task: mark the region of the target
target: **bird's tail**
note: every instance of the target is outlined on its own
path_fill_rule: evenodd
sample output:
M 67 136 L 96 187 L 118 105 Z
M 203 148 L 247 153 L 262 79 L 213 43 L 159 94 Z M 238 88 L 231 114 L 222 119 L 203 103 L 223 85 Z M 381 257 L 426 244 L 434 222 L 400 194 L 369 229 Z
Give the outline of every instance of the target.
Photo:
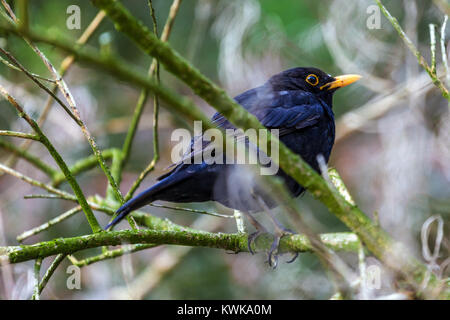
M 128 201 L 119 208 L 116 212 L 116 216 L 104 229 L 107 230 L 118 223 L 124 218 L 131 212 L 148 204 L 156 200 L 154 197 L 155 191 L 156 188 L 153 187 L 141 193 L 137 196 Z
M 197 171 L 184 171 L 178 172 L 176 169 L 171 175 L 166 177 L 151 187 L 130 200 L 120 207 L 116 212 L 116 216 L 113 221 L 108 224 L 105 229 L 108 229 L 118 223 L 131 212 L 140 208 L 154 201 L 159 200 L 167 200 L 167 198 L 161 198 L 161 197 L 167 189 L 185 179 L 193 175 Z M 202 164 L 201 166 L 197 166 L 196 169 L 198 171 L 203 169 L 207 164 Z

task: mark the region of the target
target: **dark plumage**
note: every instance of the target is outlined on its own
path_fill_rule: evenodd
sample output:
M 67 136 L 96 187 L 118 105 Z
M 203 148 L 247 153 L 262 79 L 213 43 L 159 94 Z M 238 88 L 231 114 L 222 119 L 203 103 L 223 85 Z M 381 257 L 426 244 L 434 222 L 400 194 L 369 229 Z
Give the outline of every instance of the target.
M 316 68 L 293 68 L 272 76 L 264 85 L 247 91 L 235 97 L 236 101 L 251 113 L 256 116 L 265 127 L 279 129 L 279 138 L 290 149 L 301 156 L 316 171 L 320 171 L 317 161 L 317 157 L 320 153 L 327 162 L 335 139 L 335 129 L 334 116 L 332 109 L 332 97 L 337 88 L 344 86 L 360 78 L 354 75 L 333 77 Z M 262 211 L 257 201 L 246 201 L 248 195 L 242 195 L 242 201 L 229 196 L 227 180 L 233 169 L 240 165 L 232 164 L 208 164 L 204 162 L 200 164 L 178 164 L 173 170 L 159 178 L 159 182 L 126 203 L 117 212 L 118 216 L 107 226 L 109 227 L 116 224 L 130 212 L 154 201 L 161 200 L 176 202 L 199 202 L 213 200 L 232 208 L 247 212 Z M 277 174 L 284 178 L 287 187 L 293 196 L 299 196 L 304 189 L 280 169 Z M 238 187 L 246 191 L 253 196 L 259 193 L 269 208 L 275 205 L 255 183 Z M 212 118 L 215 124 L 223 129 L 234 128 L 221 114 L 217 113 Z

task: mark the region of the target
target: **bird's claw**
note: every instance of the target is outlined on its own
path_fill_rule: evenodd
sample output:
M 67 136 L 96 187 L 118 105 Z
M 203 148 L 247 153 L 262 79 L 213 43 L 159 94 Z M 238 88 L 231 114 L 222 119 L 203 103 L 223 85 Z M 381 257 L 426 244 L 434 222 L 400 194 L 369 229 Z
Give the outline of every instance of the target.
M 256 238 L 266 232 L 259 230 L 257 230 L 257 231 L 248 235 L 248 243 L 247 241 L 248 250 L 253 256 L 255 253 L 252 248 L 252 244 L 255 242 Z
M 281 238 L 285 236 L 295 234 L 293 231 L 285 228 L 277 228 L 276 232 L 274 236 L 274 240 L 268 253 L 268 258 L 267 262 L 274 270 L 278 264 L 278 250 Z M 256 253 L 252 248 L 252 244 L 255 242 L 256 238 L 263 234 L 268 233 L 265 229 L 261 228 L 255 232 L 248 235 L 248 243 L 247 241 L 248 250 L 252 255 Z M 287 263 L 292 263 L 298 257 L 298 253 L 294 253 L 294 257 L 287 261 Z
M 274 236 L 275 238 L 272 244 L 268 254 L 268 264 L 274 269 L 277 267 L 278 263 L 278 250 L 281 238 L 285 237 L 284 236 L 296 234 L 291 230 L 283 228 L 279 228 Z M 288 259 L 287 263 L 291 263 L 295 261 L 298 256 L 298 253 L 295 253 L 293 257 L 289 261 Z
M 278 235 L 275 235 L 275 238 L 268 253 L 268 261 L 267 261 L 270 267 L 271 267 L 274 269 L 277 267 L 278 263 L 278 249 L 280 240 L 282 236 Z
M 293 257 L 287 261 L 285 262 L 287 263 L 291 263 L 295 261 L 299 255 L 298 251 L 297 253 L 296 251 L 293 255 Z

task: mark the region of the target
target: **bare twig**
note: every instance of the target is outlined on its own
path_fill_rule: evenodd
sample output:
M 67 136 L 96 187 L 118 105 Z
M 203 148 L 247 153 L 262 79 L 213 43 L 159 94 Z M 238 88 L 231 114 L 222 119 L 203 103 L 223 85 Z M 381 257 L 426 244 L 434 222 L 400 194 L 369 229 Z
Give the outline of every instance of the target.
M 158 128 L 159 100 L 156 94 L 154 98 L 153 127 L 153 158 L 144 170 L 143 170 L 135 181 L 125 197 L 126 201 L 130 199 L 145 177 L 154 169 L 156 164 L 159 159 Z M 142 89 L 135 111 L 135 115 L 133 117 L 132 125 L 128 133 L 127 139 L 124 144 L 123 153 L 125 154 L 124 158 L 124 162 L 127 160 L 132 139 L 134 135 L 132 128 L 136 128 L 144 105 L 148 95 L 148 89 Z M 168 41 L 173 25 L 181 3 L 181 0 L 174 0 L 171 6 L 168 17 L 162 32 L 161 41 L 165 42 Z M 157 83 L 159 83 L 159 65 L 158 60 L 154 58 L 149 69 L 148 73 L 155 78 Z M 152 1 L 148 1 L 151 13 L 155 35 L 158 35 L 155 13 L 153 8 Z
M 105 16 L 105 12 L 100 11 L 95 17 L 80 37 L 76 42 L 78 45 L 82 45 L 86 43 L 91 36 L 98 27 Z M 53 96 L 49 96 L 41 113 L 37 121 L 38 125 L 42 126 L 46 120 L 51 108 L 53 100 Z M 69 69 L 75 60 L 75 55 L 68 55 L 62 62 L 60 66 L 60 75 L 63 76 Z M 17 158 L 13 156 L 7 160 L 6 165 L 13 168 Z M 26 141 L 19 146 L 25 150 L 27 150 L 30 146 L 32 141 Z M 55 85 L 51 88 L 51 92 L 55 95 L 58 88 L 55 81 Z
M 34 292 L 32 296 L 32 300 L 40 300 L 40 292 L 39 288 L 40 278 L 40 273 L 42 262 L 42 258 L 38 258 L 35 260 L 34 271 L 34 282 L 35 280 L 34 288 Z
M 24 199 L 64 199 L 69 200 L 64 197 L 59 195 L 51 194 L 29 194 L 31 195 L 26 195 L 25 194 Z
M 81 206 L 91 227 L 94 232 L 97 232 L 101 230 L 97 220 L 94 215 L 80 187 L 74 178 L 62 157 L 56 150 L 53 145 L 42 131 L 37 123 L 32 119 L 9 93 L 0 85 L 0 92 L 18 112 L 20 117 L 26 121 L 39 137 L 40 141 L 47 149 L 66 177 L 67 180 L 71 186 L 76 196 L 77 200 Z M 12 169 L 2 166 L 2 169 L 11 171 Z
M 41 59 L 55 79 L 57 86 L 69 105 L 72 113 L 74 117 L 72 117 L 80 127 L 98 160 L 100 166 L 104 172 L 113 190 L 118 198 L 124 200 L 119 189 L 107 166 L 101 153 L 87 127 L 81 118 L 75 101 L 67 85 L 62 77 L 40 49 L 28 38 L 24 34 L 23 38 L 33 50 Z M 4 5 L 11 17 L 17 26 L 18 21 L 11 9 L 7 5 L 4 1 Z
M 446 14 L 441 28 L 440 41 L 442 60 L 443 63 L 446 76 L 446 82 L 447 86 L 450 86 L 450 74 L 448 64 L 448 59 L 446 49 L 446 44 L 445 42 L 446 38 L 445 34 L 448 17 Z
M 40 141 L 39 137 L 37 135 L 33 134 L 29 134 L 20 132 L 16 132 L 7 130 L 0 130 L 0 135 L 5 136 L 16 137 L 20 138 L 33 140 L 38 141 Z
M 187 212 L 194 213 L 202 214 L 207 215 L 224 218 L 234 218 L 234 216 L 232 215 L 221 214 L 213 212 L 211 212 L 203 210 L 192 209 L 190 208 L 176 207 L 163 205 L 152 203 L 151 202 L 150 206 L 155 207 L 164 208 L 174 210 Z
M 403 30 L 399 23 L 397 19 L 391 15 L 389 11 L 383 5 L 380 0 L 375 0 L 378 5 L 383 13 L 386 17 L 391 23 L 399 35 L 410 50 L 416 57 L 419 63 L 426 71 L 429 75 L 434 85 L 440 89 L 443 96 L 448 100 L 450 100 L 450 95 L 448 90 L 436 75 L 436 70 L 429 66 L 425 59 L 416 47 Z
M 48 229 L 52 226 L 65 220 L 74 215 L 82 210 L 81 206 L 77 206 L 58 216 L 39 226 L 32 229 L 24 232 L 16 237 L 17 241 L 20 242 L 30 237 Z
M 128 254 L 140 251 L 147 249 L 156 247 L 158 245 L 152 244 L 135 244 L 133 245 L 123 245 L 121 248 L 107 251 L 99 255 L 91 257 L 81 260 L 72 261 L 73 264 L 79 267 L 86 266 L 98 262 L 119 257 Z
M 31 178 L 25 175 L 21 174 L 21 173 L 2 164 L 0 164 L 0 171 L 4 171 L 4 172 L 14 176 L 34 186 L 44 189 L 61 197 L 65 199 L 70 200 L 77 201 L 77 198 L 75 196 L 46 184 Z
M 1 48 L 0 47 L 0 52 L 7 56 L 10 61 L 34 82 L 42 89 L 50 95 L 54 100 L 58 102 L 61 106 L 72 119 L 80 125 L 79 120 L 63 102 L 50 90 L 44 85 L 30 72 L 24 68 L 24 66 L 19 63 L 15 57 L 8 52 Z M 57 82 L 56 79 L 55 82 Z
M 34 166 L 39 169 L 46 174 L 51 178 L 52 178 L 58 174 L 58 170 L 57 170 L 43 161 L 38 157 L 33 155 L 27 151 L 18 147 L 11 143 L 1 140 L 0 141 L 0 147 L 11 152 L 19 157 L 24 159 Z
M 63 254 L 58 254 L 42 278 L 41 282 L 39 283 L 38 290 L 39 294 L 41 293 L 47 284 L 49 280 L 59 265 L 64 259 L 67 256 Z
M 14 65 L 9 62 L 2 57 L 0 55 L 0 62 L 1 62 L 10 68 L 18 71 L 22 71 L 21 69 Z M 52 79 L 47 78 L 34 73 L 29 72 L 34 77 L 48 82 L 55 83 L 56 83 L 56 81 Z
M 436 25 L 432 24 L 429 24 L 430 38 L 431 61 L 431 73 L 435 75 L 436 75 Z
M 414 92 L 418 94 L 424 94 L 434 87 L 429 81 L 428 74 L 422 73 L 418 78 L 409 80 L 405 83 L 399 85 L 391 90 L 387 91 L 358 108 L 350 111 L 342 115 L 336 122 L 336 141 L 339 141 L 347 137 L 353 133 L 367 129 L 373 121 L 381 117 L 393 108 L 400 105 L 399 102 L 406 98 L 410 95 L 410 92 Z

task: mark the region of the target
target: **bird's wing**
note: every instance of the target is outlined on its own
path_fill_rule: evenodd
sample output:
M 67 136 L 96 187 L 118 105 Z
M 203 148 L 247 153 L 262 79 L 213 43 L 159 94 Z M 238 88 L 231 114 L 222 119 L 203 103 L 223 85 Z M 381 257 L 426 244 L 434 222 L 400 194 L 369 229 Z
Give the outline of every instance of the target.
M 280 129 L 280 137 L 292 131 L 305 128 L 314 125 L 324 115 L 324 110 L 321 101 L 311 93 L 298 90 L 296 91 L 288 91 L 261 93 L 255 93 L 253 98 L 246 96 L 239 101 L 241 96 L 236 97 L 236 100 L 246 109 L 258 118 L 262 125 L 269 129 Z M 224 129 L 235 128 L 222 114 L 216 113 L 212 118 L 213 122 L 219 127 Z
M 256 116 L 263 126 L 269 129 L 279 129 L 279 138 L 294 131 L 315 125 L 325 112 L 319 99 L 312 94 L 304 91 L 292 91 L 270 92 L 261 87 L 247 91 L 234 99 L 251 113 Z M 163 175 L 158 178 L 158 181 L 168 176 L 188 159 L 192 159 L 197 153 L 205 153 L 216 146 L 208 141 L 202 141 L 202 148 L 194 148 L 194 142 L 202 136 L 192 138 L 191 146 L 179 162 L 172 164 L 169 168 L 175 167 L 174 169 Z M 216 113 L 211 119 L 214 124 L 219 128 L 226 129 L 236 129 L 221 113 Z M 243 141 L 245 138 L 245 143 L 249 143 L 241 131 L 234 131 L 237 133 L 232 136 L 238 141 Z

